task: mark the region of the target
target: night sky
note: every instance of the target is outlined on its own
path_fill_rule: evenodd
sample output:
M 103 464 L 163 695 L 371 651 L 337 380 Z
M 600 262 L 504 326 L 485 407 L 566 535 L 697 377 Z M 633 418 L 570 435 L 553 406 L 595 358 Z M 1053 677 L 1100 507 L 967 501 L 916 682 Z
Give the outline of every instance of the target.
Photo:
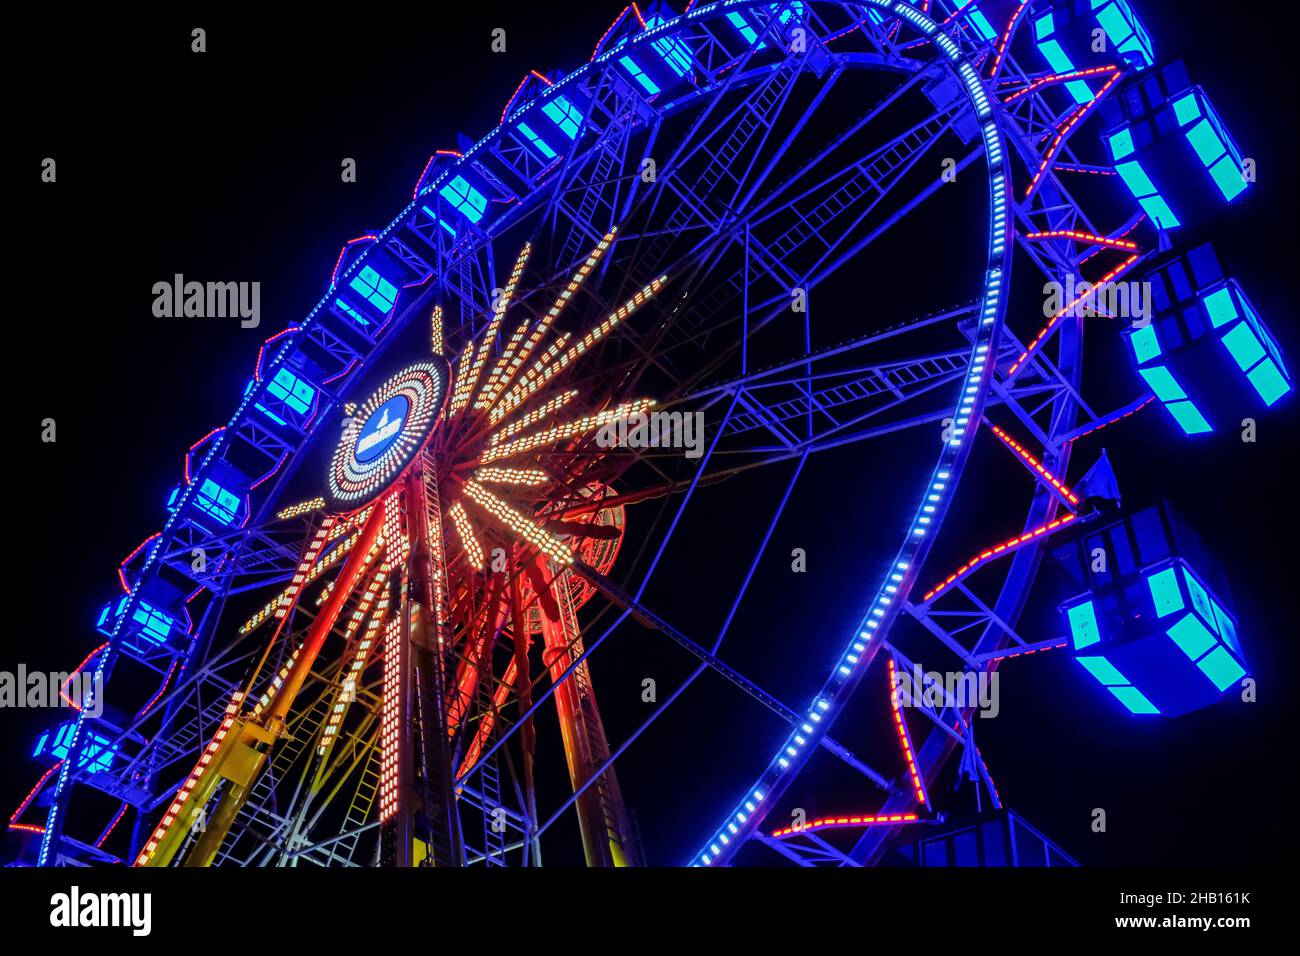
M 525 72 L 583 63 L 620 6 L 612 3 L 515 5 L 482 3 L 397 17 L 361 6 L 342 16 L 306 15 L 289 24 L 252 15 L 160 13 L 143 22 L 86 16 L 72 32 L 58 10 L 35 11 L 21 39 L 51 75 L 10 90 L 20 136 L 6 154 L 23 212 L 9 220 L 20 272 L 8 286 L 11 419 L 21 443 L 5 470 L 11 513 L 8 628 L 0 647 L 0 668 L 69 669 L 99 642 L 92 621 L 117 588 L 114 571 L 121 558 L 158 527 L 188 444 L 230 416 L 263 338 L 306 315 L 323 290 L 343 241 L 392 219 L 432 151 L 485 133 Z M 1293 828 L 1283 804 L 1296 764 L 1282 739 L 1296 712 L 1284 680 L 1295 668 L 1292 458 L 1297 426 L 1294 396 L 1260 421 L 1258 442 L 1246 445 L 1233 430 L 1188 442 L 1155 410 L 1080 445 L 1069 477 L 1077 479 L 1104 446 L 1116 465 L 1127 504 L 1169 498 L 1226 565 L 1244 646 L 1260 685 L 1258 704 L 1225 703 L 1171 722 L 1127 718 L 1064 654 L 1006 665 L 1000 715 L 980 741 L 1004 800 L 1086 865 L 1250 863 L 1271 857 Z M 743 635 L 733 659 L 798 703 L 817 687 L 860 611 L 879 559 L 897 545 L 894 530 L 868 541 L 870 527 L 895 528 L 929 461 L 894 472 L 896 458 L 858 450 L 811 466 L 733 631 Z M 1293 370 L 1300 361 L 1294 323 L 1295 85 L 1290 37 L 1220 3 L 1146 0 L 1139 5 L 1161 57 L 1182 56 L 1259 170 L 1259 182 L 1211 231 L 1221 257 L 1268 322 Z M 763 765 L 780 736 L 776 723 L 740 709 L 711 709 L 707 678 L 683 710 L 630 752 L 622 786 L 654 864 L 682 863 Z M 777 476 L 710 499 L 710 523 L 684 545 L 657 600 L 667 617 L 710 635 L 734 585 L 734 570 L 718 570 L 755 544 L 784 478 Z M 658 635 L 619 633 L 593 667 L 615 740 L 636 725 L 640 676 L 680 674 L 689 663 Z M 261 281 L 263 326 L 153 318 L 151 288 L 174 275 Z M 48 714 L 0 710 L 0 805 L 7 817 L 40 773 L 27 755 Z M 972 543 L 1014 531 L 977 504 L 997 494 L 1006 472 L 972 468 L 949 521 Z M 949 271 L 964 247 L 919 226 L 911 234 L 928 270 Z M 1101 350 L 1087 373 L 1120 395 L 1138 386 L 1122 352 Z M 1039 640 L 1060 633 L 1048 602 L 1032 603 L 1021 630 Z M 896 318 L 910 315 L 915 288 L 896 282 L 874 308 Z M 807 805 L 839 812 L 857 797 L 804 787 Z M 809 550 L 809 573 L 792 582 L 787 565 L 792 547 Z M 1087 824 L 1092 807 L 1108 808 L 1110 832 L 1093 835 Z M 207 28 L 209 53 L 190 54 L 189 30 Z M 39 183 L 40 160 L 57 158 L 58 184 Z M 489 53 L 488 32 L 507 29 L 508 53 Z M 340 182 L 341 158 L 357 159 L 358 182 Z M 40 441 L 40 421 L 57 420 L 58 443 Z M 706 594 L 714 570 L 721 597 Z M 17 848 L 0 840 L 0 859 Z

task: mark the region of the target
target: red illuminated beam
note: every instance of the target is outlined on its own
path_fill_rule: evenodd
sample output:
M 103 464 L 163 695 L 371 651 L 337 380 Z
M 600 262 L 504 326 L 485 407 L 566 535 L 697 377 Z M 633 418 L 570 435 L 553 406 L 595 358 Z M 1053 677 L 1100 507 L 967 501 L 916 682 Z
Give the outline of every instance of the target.
M 1077 506 L 1080 500 L 1073 491 L 1050 472 L 1031 454 L 999 427 L 990 425 L 993 432 L 1019 459 L 1062 499 L 1069 504 Z
M 1096 419 L 1061 437 L 1058 441 L 1062 443 L 1077 440 L 1133 415 L 1145 408 L 1155 400 L 1154 394 L 1149 393 L 1109 415 Z
M 1113 66 L 1095 72 L 1109 72 L 1113 74 L 1097 93 L 1094 99 L 1074 110 L 1059 127 L 1044 151 L 1042 159 L 1024 194 L 1025 199 L 1032 197 L 1073 131 L 1102 101 L 1111 88 L 1119 81 L 1124 73 L 1117 68 Z
M 1053 230 L 1049 231 L 1024 234 L 1023 238 L 1036 241 L 1063 238 L 1098 246 L 1129 251 L 1137 251 L 1139 247 L 1135 241 L 1094 235 L 1073 230 Z
M 976 555 L 924 595 L 922 600 L 927 603 L 947 590 L 953 585 L 992 559 L 1017 550 L 1033 540 L 1056 530 L 1077 520 L 1077 515 L 1070 513 L 999 544 Z
M 1113 66 L 1108 66 L 1097 67 L 1050 75 L 1036 80 L 1027 86 L 1004 98 L 1004 104 L 1009 104 L 1045 86 L 1064 83 L 1088 77 L 1112 73 L 1117 69 Z
M 1002 661 L 1067 647 L 1069 643 L 1068 639 L 1051 639 L 1034 644 L 1016 645 L 989 654 L 977 656 L 976 661 L 982 664 L 992 661 Z
M 1028 8 L 1028 0 L 1020 0 L 1019 5 L 1010 18 L 1006 27 L 998 42 L 997 51 L 990 70 L 990 78 L 996 78 L 1000 72 L 1008 46 L 1017 24 L 1022 16 Z
M 794 835 L 832 829 L 857 828 L 876 825 L 897 825 L 917 822 L 920 818 L 914 812 L 903 814 L 875 815 L 865 815 L 822 818 L 808 822 L 798 827 L 792 826 L 773 831 L 771 837 L 782 838 Z
M 1040 349 L 1050 334 L 1059 324 L 1062 318 L 1073 313 L 1078 306 L 1093 296 L 1098 288 L 1114 280 L 1129 270 L 1141 258 L 1140 254 L 1134 254 L 1127 259 L 1097 282 L 1092 284 L 1051 318 L 1026 349 L 1009 369 L 1008 376 L 1015 375 L 1028 359 Z
M 929 802 L 924 783 L 916 764 L 911 738 L 902 715 L 898 692 L 898 682 L 895 661 L 892 657 L 888 659 L 888 668 L 890 699 L 893 719 L 908 770 L 915 798 L 918 803 L 929 809 Z

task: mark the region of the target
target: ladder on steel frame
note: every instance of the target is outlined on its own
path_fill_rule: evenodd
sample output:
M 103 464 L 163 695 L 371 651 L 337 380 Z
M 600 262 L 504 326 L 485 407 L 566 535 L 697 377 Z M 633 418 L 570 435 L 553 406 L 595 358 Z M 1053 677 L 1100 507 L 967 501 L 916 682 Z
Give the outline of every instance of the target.
M 757 131 L 770 129 L 776 115 L 770 113 L 784 98 L 792 85 L 797 71 L 787 63 L 773 72 L 747 102 L 745 117 L 736 124 L 727 140 L 712 154 L 710 163 L 704 168 L 692 184 L 682 184 L 686 191 L 701 202 L 711 195 L 724 175 L 729 175 L 739 186 L 739 182 L 731 171 L 731 166 Z M 682 202 L 642 258 L 652 265 L 659 262 L 666 249 L 682 230 L 688 226 L 694 214 L 691 203 Z

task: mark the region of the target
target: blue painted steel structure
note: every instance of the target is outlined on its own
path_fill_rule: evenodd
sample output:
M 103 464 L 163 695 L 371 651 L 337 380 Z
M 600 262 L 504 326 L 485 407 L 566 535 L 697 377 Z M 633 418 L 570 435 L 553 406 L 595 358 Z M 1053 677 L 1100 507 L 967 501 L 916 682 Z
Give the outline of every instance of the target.
M 323 298 L 301 322 L 269 339 L 231 420 L 192 447 L 162 530 L 129 556 L 119 572 L 126 595 L 109 603 L 97 624 L 109 641 L 90 666 L 104 679 L 129 664 L 156 675 L 158 691 L 114 725 L 79 716 L 38 753 L 58 754 L 36 863 L 117 859 L 99 840 L 79 840 L 67 827 L 68 806 L 79 788 L 99 791 L 134 809 L 132 855 L 221 717 L 254 652 L 228 641 L 221 625 L 227 600 L 287 582 L 297 569 L 310 519 L 277 517 L 313 437 L 350 398 L 401 331 L 443 306 L 448 334 L 481 335 L 497 278 L 495 245 L 519 228 L 545 234 L 553 254 L 548 276 L 563 276 L 614 226 L 629 259 L 708 286 L 682 307 L 685 318 L 657 338 L 628 336 L 637 362 L 660 367 L 736 315 L 737 364 L 724 370 L 706 354 L 664 389 L 664 402 L 709 416 L 710 440 L 692 475 L 663 485 L 679 498 L 639 581 L 620 582 L 589 566 L 575 571 L 619 611 L 547 690 L 529 700 L 457 783 L 467 807 L 504 810 L 516 847 L 543 835 L 702 673 L 711 671 L 789 725 L 772 756 L 722 820 L 701 821 L 692 865 L 728 865 L 743 850 L 767 848 L 800 865 L 880 863 L 901 832 L 898 826 L 867 827 L 847 849 L 823 840 L 775 839 L 759 831 L 815 754 L 832 754 L 880 794 L 880 815 L 908 811 L 959 751 L 961 768 L 1001 808 L 976 744 L 969 708 L 950 702 L 917 710 L 930 730 L 916 747 L 902 729 L 909 774 L 878 770 L 830 736 L 835 721 L 868 674 L 911 663 L 899 634 L 906 627 L 969 674 L 990 670 L 1009 655 L 1043 648 L 1015 631 L 1055 521 L 1089 517 L 1050 477 L 1068 475 L 1075 440 L 1145 406 L 1147 395 L 1111 414 L 1093 409 L 1083 396 L 1083 315 L 1061 313 L 1033 340 L 1008 316 L 1012 256 L 1050 280 L 1135 275 L 1171 243 L 1172 222 L 1135 190 L 1090 216 L 1071 193 L 1070 176 L 1113 176 L 1138 144 L 1129 126 L 1083 143 L 1095 106 L 1134 90 L 1156 55 L 1131 5 L 1117 0 L 1060 3 L 722 0 L 677 13 L 627 8 L 584 66 L 555 81 L 534 73 L 509 102 L 498 126 L 462 153 L 433 156 L 405 208 L 382 230 L 345 246 Z M 803 706 L 788 706 L 718 655 L 759 562 L 811 454 L 910 428 L 944 424 L 944 444 L 886 566 L 821 689 Z M 829 348 L 813 348 L 810 313 L 804 312 L 802 352 L 757 369 L 749 354 L 754 335 L 789 310 L 789 289 L 816 289 L 945 188 L 945 180 L 923 173 L 941 145 L 960 149 L 953 168 L 985 178 L 988 210 L 980 282 L 967 303 Z M 691 676 L 604 760 L 595 776 L 544 818 L 526 799 L 505 808 L 498 767 L 513 734 L 625 622 L 647 622 L 697 661 Z M 718 633 L 698 641 L 647 604 L 648 586 L 699 487 L 757 465 L 788 465 L 792 472 Z M 1021 540 L 980 567 L 981 588 L 962 574 L 944 591 L 920 599 L 915 586 L 941 577 L 930 556 L 991 410 L 1037 449 Z M 266 794 L 249 804 L 246 823 L 273 835 L 246 856 L 227 849 L 217 862 L 350 863 L 364 820 L 327 838 L 308 835 L 306 807 L 281 808 Z M 811 153 L 794 149 L 834 87 L 856 73 L 891 74 L 898 84 Z M 1241 154 L 1225 134 L 1217 154 L 1197 128 L 1222 129 L 1199 91 L 1150 108 L 1170 111 L 1227 200 L 1236 196 L 1222 163 Z M 937 328 L 960 332 L 958 344 L 887 361 L 869 358 L 878 344 Z M 865 153 L 853 138 L 890 110 L 916 99 L 930 112 Z M 1075 25 L 1099 22 L 1120 56 L 1084 58 Z M 503 862 L 509 846 L 486 833 L 473 861 Z M 1237 326 L 1256 329 L 1244 296 L 1230 287 Z M 1216 647 L 1235 643 L 1212 611 Z M 186 606 L 200 592 L 209 600 L 195 621 Z M 656 178 L 637 176 L 649 155 L 658 159 Z M 611 389 L 619 366 L 591 387 Z

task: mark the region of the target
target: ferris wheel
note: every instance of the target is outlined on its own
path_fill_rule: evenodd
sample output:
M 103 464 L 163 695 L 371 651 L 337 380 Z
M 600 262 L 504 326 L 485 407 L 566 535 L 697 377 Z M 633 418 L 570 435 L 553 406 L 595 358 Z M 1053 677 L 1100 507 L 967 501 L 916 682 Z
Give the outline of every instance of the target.
M 1125 0 L 871 0 L 859 2 L 724 0 L 675 12 L 660 4 L 628 5 L 599 39 L 588 62 L 567 73 L 530 72 L 504 106 L 498 124 L 472 147 L 429 157 L 406 205 L 385 228 L 346 243 L 311 314 L 265 341 L 231 419 L 190 446 L 162 528 L 124 558 L 117 595 L 96 622 L 104 637 L 77 670 L 105 677 L 104 707 L 51 728 L 35 748 L 45 768 L 9 825 L 30 832 L 33 863 L 124 862 L 139 865 L 527 866 L 576 858 L 590 865 L 925 862 L 924 833 L 944 834 L 956 780 L 983 811 L 1002 812 L 1002 800 L 977 743 L 973 702 L 897 690 L 919 668 L 979 677 L 1009 658 L 1050 651 L 1068 654 L 1134 715 L 1214 703 L 1247 671 L 1231 611 L 1178 547 L 1134 569 L 1150 586 L 1176 645 L 1212 685 L 1169 702 L 1141 677 L 1142 647 L 1106 617 L 1105 582 L 1090 576 L 1063 612 L 1069 633 L 1028 637 L 1017 629 L 1049 549 L 1085 547 L 1080 529 L 1119 528 L 1105 458 L 1086 450 L 1087 480 L 1072 484 L 1075 445 L 1105 426 L 1131 427 L 1162 409 L 1191 436 L 1215 417 L 1178 364 L 1179 350 L 1223 349 L 1255 389 L 1233 398 L 1273 404 L 1291 389 L 1280 355 L 1238 286 L 1177 245 L 1177 228 L 1209 209 L 1199 190 L 1227 205 L 1248 186 L 1239 151 L 1201 91 L 1157 64 L 1145 28 Z M 799 636 L 791 680 L 734 626 L 759 607 L 773 541 L 822 460 L 842 469 L 837 521 L 880 553 L 815 599 L 838 608 L 828 629 Z M 705 684 L 756 717 L 736 749 L 752 762 L 748 777 L 716 780 L 673 824 L 698 849 L 670 860 L 644 839 L 624 760 L 645 758 L 665 779 L 710 745 L 691 721 L 673 720 Z M 1187 253 L 1212 322 L 1177 345 L 1161 323 L 1174 298 L 1157 299 L 1157 322 L 1099 324 L 1095 288 L 1179 269 Z M 633 631 L 686 662 L 672 689 L 649 694 L 633 720 L 603 709 L 605 662 L 627 654 Z M 1133 350 L 1129 394 L 1108 405 L 1090 398 L 1084 330 Z M 1010 464 L 1022 474 L 998 484 L 997 506 L 962 492 L 965 478 Z M 671 589 L 707 589 L 719 613 L 683 620 Z M 683 552 L 692 534 L 720 538 L 707 584 Z M 810 776 L 826 781 L 822 807 L 797 807 L 791 794 Z M 1043 314 L 1038 288 L 1092 283 Z M 744 495 L 744 525 L 718 528 L 728 495 Z M 1073 861 L 1017 818 L 1047 864 Z M 1160 109 L 1179 117 L 1173 134 L 1143 135 Z M 1166 188 L 1160 169 L 1184 161 L 1201 164 Z M 925 278 L 936 260 L 919 243 L 942 244 L 942 277 Z

